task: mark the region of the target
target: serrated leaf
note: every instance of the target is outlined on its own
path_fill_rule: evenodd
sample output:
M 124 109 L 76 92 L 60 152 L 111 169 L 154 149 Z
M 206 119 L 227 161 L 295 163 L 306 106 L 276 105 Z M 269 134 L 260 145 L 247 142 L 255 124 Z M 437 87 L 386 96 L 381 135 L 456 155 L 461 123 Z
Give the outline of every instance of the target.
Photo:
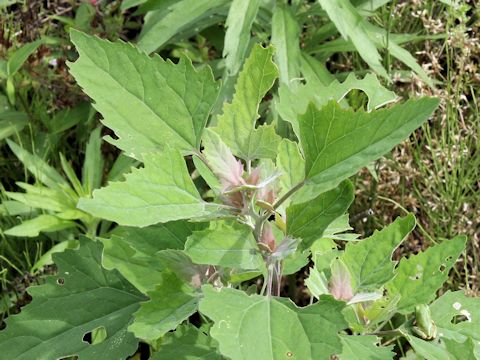
M 15 226 L 4 231 L 5 235 L 20 237 L 34 237 L 38 236 L 42 232 L 54 232 L 66 229 L 75 227 L 77 225 L 72 221 L 65 220 L 53 215 L 42 214 L 32 219 L 23 221 L 21 224 Z
M 295 133 L 299 136 L 299 124 L 297 119 L 298 115 L 304 114 L 307 109 L 308 103 L 313 102 L 319 109 L 330 100 L 340 101 L 351 91 L 355 89 L 363 91 L 368 96 L 367 111 L 372 111 L 396 100 L 397 98 L 396 94 L 382 86 L 374 74 L 366 74 L 363 79 L 359 79 L 351 72 L 344 81 L 340 82 L 335 79 L 324 85 L 318 81 L 309 81 L 305 84 L 300 84 L 295 88 L 280 86 L 279 91 L 279 103 L 277 108 L 282 119 L 290 122 Z M 324 78 L 323 81 L 328 81 Z
M 264 360 L 277 359 L 329 360 L 331 355 L 340 353 L 341 347 L 338 332 L 347 326 L 341 311 L 345 304 L 328 297 L 321 297 L 319 302 L 303 308 L 299 308 L 288 299 L 266 297 L 258 295 L 249 296 L 242 291 L 226 288 L 217 291 L 209 285 L 202 288 L 204 294 L 199 307 L 201 313 L 212 319 L 215 323 L 210 332 L 211 336 L 219 342 L 219 351 L 225 356 L 234 360 L 243 360 L 260 359 Z
M 272 125 L 262 125 L 255 128 L 256 122 L 259 117 L 258 110 L 261 100 L 272 86 L 278 74 L 277 68 L 272 61 L 273 47 L 264 48 L 257 43 L 253 48 L 242 69 L 235 86 L 235 93 L 231 103 L 226 103 L 223 108 L 223 114 L 219 116 L 217 126 L 211 129 L 217 132 L 228 147 L 232 150 L 233 154 L 246 160 L 251 160 L 259 158 L 275 158 L 277 149 L 280 139 Z
M 354 336 L 344 335 L 340 335 L 340 339 L 342 343 L 343 347 L 342 353 L 340 355 L 340 360 L 356 360 L 360 359 L 365 360 L 391 360 L 394 358 L 393 345 L 387 346 L 381 346 L 379 338 L 372 335 Z
M 330 19 L 344 38 L 351 41 L 364 61 L 376 72 L 387 79 L 388 75 L 381 63 L 381 58 L 376 45 L 370 36 L 365 21 L 349 0 L 318 0 L 322 7 L 327 13 Z
M 300 67 L 301 57 L 299 41 L 300 41 L 300 26 L 297 21 L 291 7 L 278 2 L 275 7 L 272 18 L 272 27 L 271 44 L 276 48 L 275 56 L 275 60 L 279 67 L 279 75 L 280 81 L 288 86 L 296 86 L 295 79 L 297 83 L 300 76 Z
M 195 153 L 199 148 L 201 136 L 211 109 L 216 99 L 218 89 L 210 69 L 206 67 L 197 71 L 188 59 L 182 58 L 178 64 L 163 60 L 158 56 L 149 57 L 133 46 L 120 41 L 113 43 L 72 30 L 71 39 L 80 55 L 78 61 L 69 64 L 70 71 L 78 83 L 95 102 L 95 107 L 104 117 L 102 123 L 113 130 L 119 139 L 105 138 L 130 156 L 142 160 L 142 153 L 157 152 L 164 149 L 167 144 L 185 154 Z
M 158 351 L 153 354 L 150 360 L 163 360 L 167 359 L 186 360 L 195 360 L 199 359 L 208 360 L 218 360 L 225 359 L 216 351 L 217 344 L 212 338 L 192 325 L 181 325 L 173 332 L 167 333 L 162 339 L 161 345 Z
M 161 48 L 172 40 L 176 35 L 187 32 L 191 29 L 197 29 L 196 33 L 206 26 L 201 26 L 209 17 L 216 18 L 216 15 L 225 13 L 228 8 L 229 0 L 181 0 L 179 1 L 171 1 L 166 8 L 150 12 L 146 15 L 145 24 L 142 28 L 138 41 L 139 48 L 148 53 L 153 52 Z M 207 21 L 208 26 L 213 24 Z
M 185 245 L 185 252 L 195 264 L 216 265 L 227 267 L 256 270 L 262 266 L 263 261 L 252 233 L 252 229 L 245 225 L 239 225 L 231 226 L 224 224 L 212 228 L 200 231 L 195 231 L 188 239 Z
M 93 199 L 81 198 L 77 207 L 97 217 L 117 222 L 122 225 L 135 226 L 140 227 L 182 219 L 199 219 L 220 216 L 225 207 L 221 205 L 206 202 L 202 200 L 190 177 L 183 157 L 177 150 L 167 149 L 162 154 L 144 154 L 145 167 L 141 169 L 133 169 L 130 174 L 125 175 L 126 181 L 122 182 L 112 182 L 106 187 L 93 191 Z
M 398 218 L 391 224 L 380 231 L 375 231 L 370 237 L 355 243 L 348 243 L 341 258 L 349 269 L 352 277 L 354 288 L 357 290 L 371 290 L 378 289 L 394 277 L 394 271 L 395 263 L 391 259 L 393 252 L 415 227 L 415 220 L 414 215 L 410 214 L 403 218 Z
M 127 329 L 137 337 L 152 342 L 159 338 L 169 331 L 174 329 L 197 310 L 198 302 L 198 292 L 188 284 L 171 272 L 165 272 L 153 291 L 148 291 L 149 300 L 140 304 L 140 308 L 134 315 L 134 321 Z
M 295 203 L 290 205 L 287 209 L 287 234 L 293 237 L 303 239 L 300 244 L 303 249 L 308 248 L 312 245 L 314 241 L 320 239 L 330 223 L 334 221 L 346 211 L 354 199 L 354 191 L 353 186 L 349 181 L 345 181 L 336 188 L 321 194 L 314 199 L 304 203 Z
M 233 0 L 229 10 L 225 24 L 227 28 L 225 35 L 223 54 L 226 69 L 229 76 L 235 75 L 239 72 L 247 53 L 251 37 L 250 31 L 260 5 L 261 0 Z
M 356 112 L 341 109 L 336 102 L 330 102 L 320 110 L 311 103 L 305 114 L 299 117 L 300 136 L 306 162 L 306 185 L 295 196 L 296 202 L 302 202 L 315 197 L 319 194 L 335 187 L 342 181 L 355 173 L 360 169 L 380 157 L 406 138 L 409 134 L 424 122 L 438 105 L 438 100 L 433 98 L 423 98 L 419 100 L 410 100 L 403 104 L 369 113 L 360 111 Z
M 6 321 L 7 325 L 6 329 L 0 332 L 0 352 L 4 358 L 19 360 L 29 360 L 34 359 L 45 360 L 62 358 L 75 355 L 80 359 L 88 360 L 97 358 L 117 360 L 126 358 L 137 350 L 138 342 L 133 335 L 127 332 L 127 327 L 144 297 L 116 271 L 107 271 L 101 267 L 102 247 L 100 243 L 84 239 L 79 251 L 68 250 L 52 255 L 58 269 L 58 275 L 49 277 L 44 285 L 28 288 L 34 300 L 23 309 L 19 315 L 9 317 Z M 99 344 L 90 344 L 83 340 L 84 335 L 100 327 L 105 327 L 107 338 Z
M 435 298 L 435 293 L 447 279 L 450 270 L 465 247 L 466 237 L 462 236 L 458 236 L 450 240 L 446 240 L 441 243 L 429 248 L 425 251 L 407 258 L 402 258 L 396 270 L 396 277 L 386 284 L 386 288 L 391 296 L 400 295 L 401 297 L 397 307 L 401 313 L 407 313 L 413 311 L 415 304 L 427 304 Z

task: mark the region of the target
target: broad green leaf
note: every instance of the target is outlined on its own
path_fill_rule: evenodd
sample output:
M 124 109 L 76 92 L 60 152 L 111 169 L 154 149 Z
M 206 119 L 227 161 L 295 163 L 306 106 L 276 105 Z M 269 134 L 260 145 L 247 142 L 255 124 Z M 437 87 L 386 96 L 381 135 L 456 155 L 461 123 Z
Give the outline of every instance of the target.
M 480 298 L 469 297 L 462 291 L 451 292 L 449 291 L 443 295 L 432 303 L 430 307 L 432 318 L 437 328 L 441 338 L 453 340 L 459 343 L 463 343 L 468 339 L 472 339 L 477 343 L 480 351 Z
M 393 252 L 415 227 L 415 220 L 414 215 L 410 214 L 403 218 L 398 218 L 391 224 L 380 231 L 376 231 L 368 238 L 355 243 L 348 243 L 341 258 L 349 269 L 353 281 L 353 285 L 356 290 L 371 290 L 378 289 L 394 277 L 394 268 L 396 263 L 391 260 Z
M 376 45 L 370 37 L 366 22 L 358 12 L 358 11 L 350 2 L 350 0 L 318 0 L 322 7 L 327 13 L 330 19 L 344 38 L 351 41 L 362 58 L 373 70 L 383 77 L 388 78 L 388 75 L 381 62 L 381 58 Z
M 314 199 L 307 202 L 296 204 L 291 204 L 287 209 L 287 234 L 295 238 L 302 238 L 301 244 L 302 248 L 309 248 L 315 240 L 320 239 L 328 225 L 345 213 L 352 202 L 354 198 L 354 192 L 353 185 L 347 180 L 341 184 L 336 188 L 321 194 Z
M 174 1 L 165 8 L 148 13 L 145 19 L 145 23 L 140 34 L 138 41 L 138 47 L 147 53 L 151 53 L 159 49 L 172 40 L 175 36 L 184 32 L 188 32 L 192 28 L 196 28 L 198 33 L 203 27 L 202 24 L 211 17 L 213 18 L 216 14 L 223 14 L 228 8 L 229 0 L 181 0 L 179 1 Z M 207 21 L 206 24 L 213 25 Z
M 77 226 L 74 222 L 66 220 L 61 219 L 57 216 L 44 214 L 39 216 L 32 219 L 23 221 L 20 225 L 15 226 L 9 229 L 4 232 L 6 235 L 20 237 L 34 237 L 38 236 L 42 232 L 54 232 Z
M 19 70 L 31 54 L 42 44 L 43 40 L 38 40 L 33 42 L 25 44 L 21 47 L 15 50 L 11 56 L 8 60 L 7 65 L 7 76 L 11 77 Z
M 124 359 L 135 352 L 139 342 L 127 329 L 140 302 L 146 299 L 117 272 L 104 270 L 101 266 L 101 257 L 102 251 L 100 243 L 85 239 L 78 251 L 68 250 L 53 255 L 54 261 L 58 268 L 58 275 L 49 277 L 44 285 L 32 287 L 28 290 L 34 301 L 22 309 L 20 314 L 7 318 L 7 328 L 0 332 L 0 352 L 4 358 L 15 360 L 54 359 L 77 355 L 80 360 L 101 359 L 111 360 Z M 105 327 L 107 337 L 103 342 L 94 345 L 83 341 L 83 336 L 100 327 Z
M 28 115 L 22 112 L 13 111 L 9 109 L 8 111 L 4 111 L 0 113 L 0 140 L 4 139 L 14 134 L 18 134 L 28 123 Z
M 287 139 L 282 139 L 279 145 L 276 161 L 277 168 L 282 174 L 279 181 L 281 188 L 279 195 L 282 196 L 295 186 L 304 180 L 305 168 L 305 161 L 300 152 L 298 144 Z M 287 199 L 285 205 L 289 205 L 290 199 Z
M 117 158 L 113 164 L 109 172 L 107 177 L 107 181 L 116 181 L 125 180 L 124 175 L 129 172 L 132 168 L 140 166 L 140 162 L 136 160 L 121 153 Z
M 391 360 L 394 358 L 393 345 L 387 346 L 381 346 L 379 338 L 373 335 L 354 336 L 348 335 L 339 335 L 343 346 L 342 352 L 340 355 L 340 360 Z
M 291 123 L 294 131 L 298 135 L 300 135 L 299 129 L 298 116 L 305 113 L 310 102 L 312 102 L 319 108 L 325 105 L 328 101 L 333 100 L 340 102 L 352 89 L 358 89 L 364 92 L 368 96 L 367 111 L 370 112 L 398 99 L 394 92 L 388 90 L 381 85 L 376 76 L 372 74 L 368 74 L 362 79 L 357 79 L 354 73 L 350 73 L 344 81 L 340 82 L 335 79 L 326 85 L 322 85 L 319 81 L 309 81 L 305 84 L 301 84 L 294 88 L 282 86 L 279 89 L 280 100 L 277 108 L 282 118 Z
M 163 274 L 161 281 L 156 285 L 155 290 L 148 292 L 149 300 L 145 302 L 141 303 L 140 309 L 134 314 L 134 322 L 129 326 L 128 330 L 136 336 L 149 342 L 153 342 L 169 331 L 174 329 L 197 310 L 198 302 L 198 292 L 173 273 L 167 272 Z
M 128 9 L 134 7 L 141 5 L 148 1 L 149 0 L 123 0 L 121 4 L 120 9 L 123 11 Z
M 123 225 L 144 227 L 150 225 L 183 219 L 199 219 L 220 216 L 223 209 L 222 205 L 208 203 L 202 200 L 190 177 L 183 157 L 177 150 L 167 149 L 162 153 L 150 154 L 144 154 L 145 167 L 141 169 L 133 169 L 130 174 L 125 175 L 126 181 L 122 182 L 112 182 L 106 187 L 93 191 L 93 199 L 81 198 L 78 204 L 78 208 L 87 212 L 94 216 L 116 222 Z
M 368 113 L 361 111 L 342 110 L 336 102 L 330 102 L 320 110 L 311 103 L 305 114 L 299 117 L 300 136 L 306 162 L 306 186 L 296 194 L 296 202 L 305 201 L 314 197 L 323 192 L 335 187 L 343 180 L 354 174 L 360 169 L 380 157 L 406 138 L 409 134 L 423 123 L 431 114 L 438 104 L 438 100 L 433 98 L 423 98 L 419 100 L 410 100 L 402 104 L 389 108 Z
M 30 153 L 15 143 L 7 139 L 7 143 L 12 151 L 16 156 L 36 179 L 52 189 L 58 189 L 64 187 L 68 187 L 68 183 L 66 181 L 56 170 L 35 154 Z
M 108 269 L 116 269 L 139 290 L 145 293 L 149 290 L 154 290 L 157 283 L 162 280 L 163 272 L 168 269 L 172 270 L 171 263 L 175 262 L 183 270 L 178 273 L 183 273 L 185 278 L 194 277 L 197 270 L 188 257 L 181 252 L 163 251 L 169 249 L 183 249 L 186 239 L 198 225 L 182 221 L 164 223 L 142 228 L 117 227 L 109 239 L 101 239 L 104 245 L 103 260 L 104 267 Z
M 295 87 L 300 77 L 300 65 L 301 61 L 300 44 L 300 27 L 290 7 L 279 2 L 277 2 L 272 18 L 272 29 L 271 42 L 276 50 L 275 55 L 275 60 L 279 68 L 279 75 L 280 81 L 288 86 Z
M 208 116 L 217 96 L 217 86 L 208 67 L 197 71 L 188 59 L 182 58 L 178 64 L 163 60 L 158 56 L 149 57 L 131 45 L 119 41 L 114 43 L 83 34 L 77 31 L 71 31 L 71 38 L 79 53 L 79 59 L 74 63 L 69 64 L 70 71 L 78 83 L 95 102 L 95 107 L 103 116 L 103 124 L 113 130 L 119 139 L 106 138 L 107 140 L 131 156 L 141 160 L 143 153 L 156 152 L 164 149 L 166 145 L 179 150 L 184 154 L 194 153 L 198 150 L 202 133 L 207 121 Z
M 331 355 L 341 353 L 341 346 L 338 332 L 347 327 L 346 323 L 341 312 L 344 306 L 344 302 L 338 302 L 329 296 L 321 297 L 319 301 L 313 305 L 303 308 L 299 308 L 288 299 L 276 298 L 271 298 L 254 294 L 249 296 L 242 291 L 229 288 L 217 290 L 210 286 L 203 286 L 204 297 L 201 299 L 199 308 L 201 313 L 212 319 L 215 323 L 210 332 L 211 336 L 218 341 L 220 353 L 233 360 L 243 360 L 260 359 L 264 360 L 277 359 L 329 360 Z
M 151 358 L 151 360 L 163 360 L 167 359 L 186 360 L 196 360 L 200 359 L 205 360 L 220 360 L 224 359 L 217 351 L 217 344 L 212 338 L 193 325 L 181 325 L 173 332 L 167 333 L 162 339 L 161 345 L 158 351 L 155 352 Z
M 458 236 L 450 240 L 445 240 L 439 244 L 429 248 L 425 251 L 407 258 L 402 258 L 396 270 L 396 277 L 386 284 L 386 289 L 391 296 L 398 294 L 402 297 L 397 305 L 398 310 L 402 313 L 407 313 L 413 311 L 415 304 L 426 304 L 435 298 L 435 293 L 447 279 L 450 270 L 465 247 L 466 237 L 462 236 Z
M 185 245 L 185 252 L 196 264 L 215 265 L 245 269 L 258 269 L 262 266 L 263 261 L 252 233 L 252 229 L 245 225 L 240 225 L 230 226 L 226 224 L 221 224 L 212 228 L 200 231 L 195 231 L 188 239 Z
M 91 194 L 93 190 L 100 187 L 102 183 L 102 178 L 104 163 L 104 161 L 101 150 L 102 141 L 101 136 L 101 127 L 97 127 L 90 135 L 85 152 L 85 157 L 82 169 L 82 182 L 87 194 Z
M 273 47 L 264 48 L 258 44 L 253 47 L 250 55 L 247 59 L 239 76 L 235 88 L 235 93 L 231 103 L 226 103 L 223 108 L 223 114 L 218 117 L 218 125 L 212 129 L 218 133 L 227 146 L 232 150 L 233 154 L 246 160 L 251 160 L 259 158 L 275 158 L 280 137 L 276 134 L 273 125 L 261 125 L 255 128 L 256 122 L 259 117 L 258 110 L 260 102 L 271 87 L 277 77 L 278 71 L 272 60 Z
M 415 351 L 422 359 L 431 360 L 458 360 L 456 359 L 452 359 L 450 355 L 447 350 L 443 344 L 438 343 L 438 341 L 426 341 L 417 337 L 413 336 L 407 336 L 408 341 Z
M 251 38 L 251 28 L 254 21 L 260 5 L 261 0 L 233 0 L 229 10 L 225 24 L 227 28 L 225 35 L 223 54 L 226 70 L 229 76 L 233 76 L 238 74 L 246 56 Z

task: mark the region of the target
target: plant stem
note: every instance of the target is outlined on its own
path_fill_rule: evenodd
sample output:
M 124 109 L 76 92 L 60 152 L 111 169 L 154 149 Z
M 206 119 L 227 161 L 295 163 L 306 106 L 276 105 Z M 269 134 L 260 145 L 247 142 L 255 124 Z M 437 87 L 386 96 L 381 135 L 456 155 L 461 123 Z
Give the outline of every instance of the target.
M 304 179 L 303 181 L 300 182 L 293 187 L 286 193 L 273 205 L 273 209 L 275 210 L 291 196 L 302 187 L 305 183 Z

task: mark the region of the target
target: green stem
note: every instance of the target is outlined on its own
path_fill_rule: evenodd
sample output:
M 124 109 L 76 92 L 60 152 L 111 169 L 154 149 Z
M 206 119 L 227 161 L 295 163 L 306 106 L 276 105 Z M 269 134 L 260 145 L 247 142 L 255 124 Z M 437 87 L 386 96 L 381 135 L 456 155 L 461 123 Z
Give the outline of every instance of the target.
M 286 193 L 273 205 L 273 209 L 275 210 L 282 204 L 305 184 L 305 180 L 304 180 L 300 182 L 293 187 Z

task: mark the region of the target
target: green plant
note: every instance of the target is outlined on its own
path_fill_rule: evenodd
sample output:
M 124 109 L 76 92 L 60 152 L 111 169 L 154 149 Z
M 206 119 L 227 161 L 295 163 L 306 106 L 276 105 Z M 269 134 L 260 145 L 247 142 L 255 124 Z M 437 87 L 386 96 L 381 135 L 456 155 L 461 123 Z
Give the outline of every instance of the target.
M 48 279 L 45 285 L 30 289 L 34 301 L 7 321 L 7 329 L 0 334 L 0 349 L 9 359 L 56 358 L 75 355 L 87 359 L 123 359 L 135 352 L 140 340 L 150 345 L 152 359 L 186 358 L 237 359 L 330 359 L 333 354 L 343 359 L 389 359 L 408 350 L 428 359 L 474 358 L 478 350 L 479 303 L 460 292 L 449 292 L 435 300 L 436 294 L 465 245 L 466 237 L 459 236 L 404 259 L 397 266 L 390 257 L 415 226 L 413 214 L 400 219 L 361 242 L 350 230 L 345 213 L 353 200 L 353 187 L 347 178 L 387 152 L 422 124 L 439 104 L 434 98 L 423 98 L 373 111 L 392 96 L 377 83 L 377 91 L 369 94 L 370 111 L 352 111 L 339 103 L 352 84 L 335 82 L 308 100 L 294 93 L 284 99 L 295 105 L 284 119 L 290 123 L 298 142 L 277 135 L 274 124 L 258 120 L 260 103 L 279 76 L 271 47 L 254 46 L 237 80 L 234 97 L 212 125 L 208 120 L 220 90 L 208 66 L 197 71 L 185 57 L 177 65 L 155 56 L 150 58 L 129 44 L 105 41 L 72 31 L 72 39 L 81 56 L 69 68 L 117 137 L 106 139 L 145 166 L 79 200 L 78 209 L 119 224 L 108 237 L 81 240 L 80 248 L 53 255 L 59 274 Z M 281 295 L 281 278 L 307 265 L 310 257 L 313 262 L 306 284 L 313 304 L 301 308 Z M 299 95 L 314 85 L 299 85 Z M 363 86 L 366 80 L 356 80 L 354 88 Z M 342 251 L 336 242 L 348 241 Z

